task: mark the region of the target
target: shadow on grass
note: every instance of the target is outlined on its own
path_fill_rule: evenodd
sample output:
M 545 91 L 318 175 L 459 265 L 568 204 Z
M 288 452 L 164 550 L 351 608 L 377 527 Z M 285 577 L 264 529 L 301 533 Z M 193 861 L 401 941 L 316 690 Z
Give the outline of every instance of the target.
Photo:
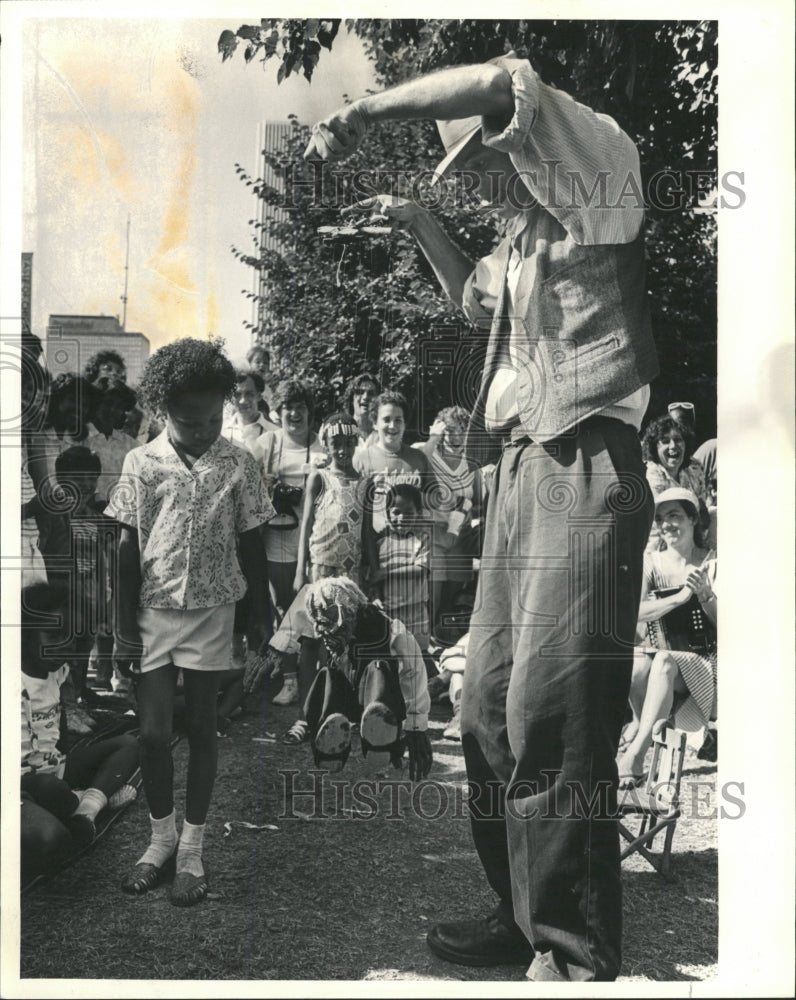
M 672 881 L 667 883 L 655 871 L 633 871 L 623 867 L 624 913 L 624 951 L 623 974 L 658 981 L 703 979 L 682 970 L 683 967 L 716 965 L 718 952 L 718 853 L 714 849 L 672 855 Z
M 437 921 L 483 916 L 496 905 L 474 850 L 462 787 L 464 772 L 461 745 L 438 739 L 449 715 L 432 719 L 435 766 L 425 792 L 416 792 L 397 771 L 375 776 L 356 748 L 343 774 L 312 777 L 309 747 L 261 741 L 266 733 L 280 734 L 295 718 L 295 709 L 268 710 L 235 723 L 219 749 L 219 774 L 205 836 L 205 859 L 212 895 L 201 905 L 180 911 L 170 905 L 166 885 L 138 900 L 121 894 L 118 883 L 145 848 L 149 827 L 145 802 L 140 798 L 116 824 L 111 834 L 75 866 L 22 900 L 21 973 L 23 977 L 120 979 L 295 980 L 396 980 L 523 981 L 525 969 L 520 966 L 476 969 L 451 965 L 432 956 L 425 943 L 426 931 Z M 660 981 L 690 978 L 689 968 L 716 964 L 717 862 L 715 850 L 676 851 L 685 842 L 678 830 L 672 862 L 676 883 L 666 884 L 656 873 L 626 864 L 622 869 L 625 889 L 625 976 Z M 188 749 L 182 744 L 174 752 L 177 812 L 182 815 Z M 355 786 L 378 802 L 377 814 L 353 798 Z M 292 812 L 286 808 L 286 783 L 303 795 Z

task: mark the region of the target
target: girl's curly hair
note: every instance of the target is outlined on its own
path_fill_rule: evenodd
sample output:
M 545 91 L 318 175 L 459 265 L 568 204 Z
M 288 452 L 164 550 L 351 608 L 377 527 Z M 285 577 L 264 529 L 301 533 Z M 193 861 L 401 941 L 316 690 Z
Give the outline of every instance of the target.
M 231 398 L 236 384 L 235 369 L 223 351 L 224 343 L 222 339 L 207 341 L 194 338 L 183 338 L 161 348 L 147 360 L 138 389 L 140 404 L 155 413 L 164 413 L 169 403 L 181 394 L 188 392 L 220 392 L 226 401 Z

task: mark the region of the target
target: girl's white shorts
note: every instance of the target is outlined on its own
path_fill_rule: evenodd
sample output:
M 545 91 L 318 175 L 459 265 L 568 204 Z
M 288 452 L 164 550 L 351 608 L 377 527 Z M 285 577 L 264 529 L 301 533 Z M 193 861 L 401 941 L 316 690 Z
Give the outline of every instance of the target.
M 137 619 L 144 650 L 141 662 L 141 674 L 172 663 L 178 668 L 206 671 L 222 671 L 232 669 L 231 661 L 235 602 L 224 605 L 187 610 L 151 608 L 139 609 Z

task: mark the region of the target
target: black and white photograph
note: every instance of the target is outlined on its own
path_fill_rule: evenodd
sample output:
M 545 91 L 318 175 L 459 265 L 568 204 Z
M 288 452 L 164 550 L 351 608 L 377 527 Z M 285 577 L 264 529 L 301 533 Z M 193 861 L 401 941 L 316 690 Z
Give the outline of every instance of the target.
M 471 17 L 374 17 L 353 5 L 347 17 L 266 17 L 263 6 L 23 2 L 0 9 L 2 25 L 2 435 L 2 996 L 220 996 L 228 981 L 247 997 L 280 988 L 309 995 L 400 995 L 413 980 L 432 996 L 552 995 L 560 982 L 603 996 L 790 996 L 794 987 L 793 602 L 793 12 L 777 4 L 636 5 L 568 2 L 445 11 Z

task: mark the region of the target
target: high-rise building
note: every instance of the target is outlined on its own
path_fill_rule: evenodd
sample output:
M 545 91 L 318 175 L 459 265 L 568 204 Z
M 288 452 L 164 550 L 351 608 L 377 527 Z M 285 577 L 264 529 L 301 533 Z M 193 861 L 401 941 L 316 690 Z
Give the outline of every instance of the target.
M 135 388 L 150 352 L 149 339 L 142 333 L 123 330 L 116 316 L 106 316 L 50 314 L 45 347 L 46 365 L 53 375 L 69 371 L 81 373 L 90 356 L 102 350 L 115 350 L 124 358 L 127 370 L 127 383 Z
M 271 164 L 270 159 L 284 150 L 292 128 L 291 123 L 286 121 L 264 121 L 259 123 L 257 130 L 257 160 L 260 172 L 259 176 L 268 186 L 284 194 L 284 183 L 281 177 Z M 260 258 L 264 251 L 282 249 L 269 231 L 268 220 L 287 220 L 287 213 L 279 206 L 270 204 L 266 199 L 258 198 L 257 219 L 260 225 L 258 229 L 259 253 Z M 255 301 L 253 323 L 256 329 L 262 329 L 267 318 L 268 296 L 267 279 L 261 270 L 255 273 L 255 286 L 254 291 L 257 296 Z

